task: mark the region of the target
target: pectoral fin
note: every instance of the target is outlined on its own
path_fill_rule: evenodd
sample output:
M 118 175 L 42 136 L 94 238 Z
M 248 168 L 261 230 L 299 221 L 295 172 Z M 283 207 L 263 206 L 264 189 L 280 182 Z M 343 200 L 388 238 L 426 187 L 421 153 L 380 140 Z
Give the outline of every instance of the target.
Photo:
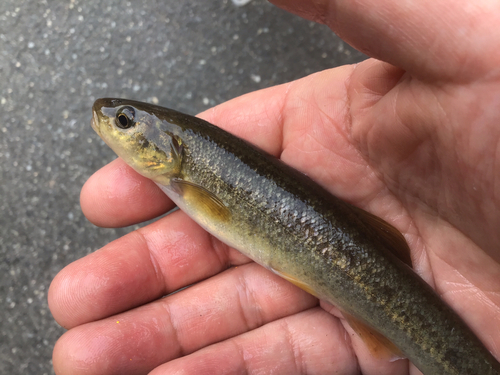
M 370 352 L 375 358 L 388 360 L 392 362 L 406 357 L 404 355 L 391 341 L 381 334 L 369 327 L 364 323 L 347 313 L 343 312 L 343 315 L 345 319 L 366 345 Z
M 410 254 L 410 250 L 404 236 L 394 227 L 382 219 L 368 212 L 353 206 L 355 212 L 360 220 L 362 220 L 365 224 L 373 229 L 378 235 L 381 241 L 385 244 L 386 248 L 398 258 L 410 267 L 412 267 L 412 263 Z
M 203 187 L 194 183 L 182 180 L 183 179 L 172 179 L 171 184 L 174 189 L 182 196 L 186 204 L 197 210 L 202 211 L 204 215 L 209 217 L 214 220 L 219 221 L 229 221 L 231 217 L 231 213 L 227 206 L 214 194 Z

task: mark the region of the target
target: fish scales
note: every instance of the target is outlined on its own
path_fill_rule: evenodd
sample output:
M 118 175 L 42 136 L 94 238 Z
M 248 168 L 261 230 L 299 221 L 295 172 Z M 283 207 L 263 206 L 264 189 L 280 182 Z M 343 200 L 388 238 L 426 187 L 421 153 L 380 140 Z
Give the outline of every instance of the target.
M 238 237 L 246 239 L 246 246 L 257 250 L 246 254 L 256 261 L 269 267 L 294 276 L 308 284 L 316 286 L 318 296 L 335 303 L 351 314 L 361 318 L 374 327 L 382 326 L 388 318 L 394 325 L 391 334 L 383 333 L 395 342 L 409 341 L 408 349 L 401 345 L 402 352 L 410 356 L 412 346 L 417 346 L 414 356 L 422 356 L 434 353 L 436 360 L 451 368 L 446 362 L 455 363 L 465 354 L 461 349 L 462 337 L 453 335 L 454 327 L 462 325 L 460 319 L 449 319 L 455 315 L 441 302 L 430 287 L 417 277 L 408 278 L 408 273 L 398 261 L 389 264 L 386 259 L 394 257 L 383 248 L 377 248 L 375 239 L 366 240 L 366 233 L 360 233 L 358 228 L 363 225 L 350 210 L 347 204 L 335 198 L 316 185 L 304 181 L 303 175 L 261 152 L 249 153 L 242 143 L 214 141 L 215 135 L 207 139 L 207 129 L 203 126 L 203 137 L 194 133 L 186 142 L 188 151 L 182 170 L 185 177 L 216 193 L 234 214 L 233 227 Z M 472 368 L 479 368 L 473 353 L 469 353 Z M 434 336 L 434 332 L 447 332 L 447 337 Z M 424 337 L 420 334 L 424 329 L 432 334 Z M 261 254 L 262 247 L 274 249 Z M 428 373 L 445 373 L 437 368 Z M 473 335 L 469 335 L 468 342 L 477 340 Z M 413 293 L 420 288 L 428 293 Z M 280 196 L 275 200 L 269 200 L 270 196 Z M 365 272 L 365 264 L 369 264 L 369 272 Z M 430 304 L 429 310 L 421 308 Z M 342 222 L 338 223 L 338 217 L 343 217 Z M 258 209 L 264 205 L 266 210 Z
M 431 287 L 387 249 L 379 234 L 360 217 L 359 210 L 335 197 L 306 176 L 246 142 L 202 120 L 157 106 L 124 100 L 100 99 L 94 106 L 94 127 L 111 147 L 140 173 L 150 177 L 124 150 L 114 144 L 113 132 L 124 133 L 114 125 L 119 119 L 118 110 L 126 106 L 134 109 L 136 131 L 162 153 L 172 158 L 172 152 L 163 140 L 165 134 L 174 139 L 181 154 L 177 166 L 154 180 L 185 211 L 212 234 L 278 274 L 289 275 L 310 287 L 315 295 L 336 305 L 343 311 L 362 321 L 389 339 L 425 374 L 500 374 L 500 365 L 453 310 L 441 300 Z M 210 195 L 215 196 L 230 213 L 230 219 L 219 221 L 210 210 L 200 210 L 173 186 L 176 181 L 200 187 Z

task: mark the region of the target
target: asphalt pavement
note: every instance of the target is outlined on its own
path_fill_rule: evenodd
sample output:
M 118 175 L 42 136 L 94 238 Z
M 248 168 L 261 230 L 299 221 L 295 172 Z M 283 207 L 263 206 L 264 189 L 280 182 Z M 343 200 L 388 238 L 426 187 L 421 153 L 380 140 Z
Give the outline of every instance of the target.
M 79 192 L 86 179 L 115 156 L 90 128 L 91 104 L 98 97 L 122 97 L 152 102 L 192 114 L 248 92 L 294 80 L 318 71 L 363 60 L 365 56 L 345 44 L 327 28 L 285 12 L 262 0 L 212 0 L 194 1 L 160 0 L 137 2 L 120 0 L 102 1 L 95 0 L 35 1 L 2 0 L 0 6 L 0 227 L 0 374 L 52 374 L 51 353 L 55 342 L 64 331 L 53 319 L 47 305 L 47 293 L 51 280 L 65 266 L 135 228 L 103 229 L 90 224 L 80 211 Z

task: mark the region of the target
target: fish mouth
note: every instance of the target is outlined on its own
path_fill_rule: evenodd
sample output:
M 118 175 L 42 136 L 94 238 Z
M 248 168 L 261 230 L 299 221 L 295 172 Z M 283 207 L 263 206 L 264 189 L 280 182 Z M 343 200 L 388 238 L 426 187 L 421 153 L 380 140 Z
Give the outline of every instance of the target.
M 109 125 L 106 120 L 115 115 L 116 110 L 116 106 L 120 104 L 120 99 L 102 98 L 95 101 L 92 107 L 92 115 L 91 126 L 101 138 L 103 134 L 101 130 L 103 126 Z
M 92 112 L 91 126 L 98 135 L 101 136 L 99 124 L 99 119 L 96 111 L 94 108 Z

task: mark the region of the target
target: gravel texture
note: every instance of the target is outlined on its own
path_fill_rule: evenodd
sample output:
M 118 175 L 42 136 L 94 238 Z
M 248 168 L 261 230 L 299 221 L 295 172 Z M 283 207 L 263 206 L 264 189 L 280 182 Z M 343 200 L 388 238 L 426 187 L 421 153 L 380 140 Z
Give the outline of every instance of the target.
M 287 13 L 262 0 L 210 0 L 196 1 L 156 0 L 141 2 L 114 0 L 23 1 L 3 0 L 0 4 L 0 107 L 2 115 L 0 128 L 0 374 L 52 374 L 51 354 L 54 343 L 64 330 L 55 323 L 47 306 L 47 292 L 52 279 L 63 267 L 135 228 L 113 230 L 97 228 L 86 220 L 79 207 L 79 190 L 91 173 L 116 157 L 90 128 L 90 108 L 95 98 L 109 96 L 130 98 L 157 103 L 192 114 L 247 92 L 289 81 L 335 66 L 361 61 L 365 57 L 341 41 L 326 27 L 309 22 Z

